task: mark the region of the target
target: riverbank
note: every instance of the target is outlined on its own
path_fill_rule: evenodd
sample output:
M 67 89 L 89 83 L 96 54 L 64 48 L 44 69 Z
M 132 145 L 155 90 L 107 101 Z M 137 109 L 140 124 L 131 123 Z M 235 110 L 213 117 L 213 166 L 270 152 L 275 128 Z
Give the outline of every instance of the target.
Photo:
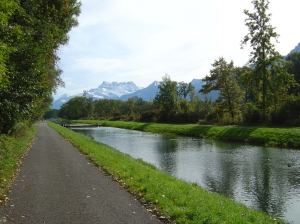
M 16 137 L 7 135 L 0 135 L 0 204 L 6 201 L 8 192 L 11 184 L 11 182 L 15 175 L 19 167 L 20 161 L 31 145 L 37 130 L 38 129 L 34 126 L 29 129 L 24 131 L 24 135 Z
M 157 214 L 160 218 L 173 221 L 177 223 L 273 223 L 275 222 L 284 223 L 278 220 L 274 221 L 275 218 L 261 212 L 252 210 L 241 204 L 237 203 L 232 200 L 218 194 L 212 193 L 207 191 L 195 184 L 191 184 L 177 179 L 161 172 L 152 165 L 146 163 L 139 159 L 134 159 L 129 156 L 102 144 L 98 143 L 92 139 L 50 122 L 49 125 L 59 132 L 65 138 L 73 144 L 77 148 L 87 155 L 87 157 L 103 170 L 114 178 L 122 185 L 147 205 L 148 209 Z
M 295 148 L 300 148 L 300 128 L 281 128 L 259 127 L 230 126 L 222 126 L 200 125 L 187 124 L 187 125 L 166 124 L 134 122 L 116 121 L 90 120 L 73 120 L 72 123 L 76 123 L 99 124 L 106 126 L 128 129 L 137 130 L 148 132 L 161 133 L 172 133 L 180 135 L 190 136 L 195 137 L 216 139 L 230 141 L 236 141 L 240 142 L 256 144 L 268 146 L 286 147 Z

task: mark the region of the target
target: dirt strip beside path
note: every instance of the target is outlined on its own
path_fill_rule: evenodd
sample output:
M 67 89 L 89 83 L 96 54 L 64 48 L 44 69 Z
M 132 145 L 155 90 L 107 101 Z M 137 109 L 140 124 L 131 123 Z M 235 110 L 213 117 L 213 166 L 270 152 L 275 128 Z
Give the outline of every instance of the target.
M 125 223 L 131 224 L 136 223 L 140 224 L 147 223 L 161 223 L 157 218 L 150 213 L 129 193 L 118 185 L 118 183 L 104 174 L 89 161 L 75 148 L 44 122 L 38 125 L 38 133 L 33 145 L 20 168 L 20 172 L 13 184 L 8 203 L 0 209 L 0 223 L 99 223 L 112 224 Z

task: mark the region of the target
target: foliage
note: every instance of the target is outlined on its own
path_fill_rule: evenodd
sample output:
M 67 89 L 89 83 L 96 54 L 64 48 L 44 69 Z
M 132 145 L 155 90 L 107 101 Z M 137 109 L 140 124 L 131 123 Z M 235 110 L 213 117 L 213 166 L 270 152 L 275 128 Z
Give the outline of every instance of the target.
M 154 102 L 158 107 L 164 116 L 166 116 L 173 113 L 177 111 L 178 105 L 178 97 L 177 86 L 177 82 L 171 80 L 169 75 L 166 74 L 162 79 L 158 86 L 159 90 L 159 91 L 156 95 Z
M 294 78 L 297 83 L 297 85 L 289 90 L 289 93 L 292 93 L 296 95 L 300 93 L 300 58 L 300 52 L 292 52 L 294 53 L 290 53 L 286 58 L 286 62 L 287 61 L 292 63 L 290 67 L 288 68 L 288 72 L 291 74 L 293 74 Z
M 261 123 L 262 119 L 262 117 L 261 110 L 258 109 L 256 105 L 251 102 L 247 102 L 243 109 L 243 120 L 245 124 L 249 124 L 256 125 Z
M 94 109 L 93 99 L 91 97 L 87 97 L 87 93 L 88 92 L 84 91 L 83 96 L 83 109 L 86 113 L 86 117 L 89 118 L 93 115 Z
M 15 125 L 20 122 L 27 121 L 31 123 L 41 118 L 44 113 L 48 110 L 52 100 L 51 93 L 56 90 L 57 86 L 63 83 L 60 77 L 61 71 L 57 65 L 58 58 L 57 53 L 59 47 L 67 43 L 68 39 L 67 34 L 71 28 L 77 25 L 76 17 L 80 14 L 80 4 L 75 0 L 51 0 L 47 1 L 35 0 L 13 1 L 6 0 L 0 2 L 0 8 L 4 9 L 0 14 L 0 31 L 1 40 L 0 45 L 5 50 L 0 52 L 0 62 L 1 66 L 0 71 L 1 82 L 0 89 L 0 133 L 10 133 Z
M 178 95 L 180 99 L 186 99 L 188 95 L 192 93 L 193 90 L 194 92 L 195 87 L 191 84 L 193 83 L 188 83 L 188 84 L 184 82 L 179 82 L 178 85 Z
M 300 107 L 300 98 L 299 94 L 298 96 L 291 95 L 284 103 L 281 107 L 276 110 L 273 111 L 272 114 L 271 118 L 272 124 L 278 125 L 293 126 L 299 126 L 300 124 L 300 113 L 299 115 Z
M 44 114 L 43 118 L 46 119 L 58 118 L 58 114 L 59 110 L 56 109 L 52 109 L 48 111 Z
M 83 135 L 54 124 L 49 124 L 54 128 L 63 136 L 88 157 L 92 161 L 103 170 L 114 178 L 129 191 L 133 193 L 155 213 L 166 220 L 176 223 L 274 223 L 274 218 L 261 212 L 252 210 L 241 204 L 237 203 L 218 194 L 212 193 L 207 191 L 195 184 L 191 184 L 175 178 L 158 170 L 154 166 L 139 159 L 135 159 L 105 145 L 98 143 L 91 139 Z M 276 222 L 280 223 L 283 221 L 277 220 Z
M 83 97 L 74 97 L 64 104 L 62 106 L 58 114 L 58 116 L 59 116 L 66 119 L 76 119 L 83 118 L 87 117 L 88 113 L 85 103 L 85 98 Z
M 219 90 L 219 97 L 217 100 L 217 104 L 218 110 L 223 114 L 227 112 L 229 113 L 233 121 L 240 113 L 241 106 L 242 104 L 242 100 L 243 94 L 239 86 L 237 81 L 237 77 L 234 72 L 234 65 L 232 61 L 228 64 L 223 57 L 221 57 L 212 64 L 213 68 L 210 72 L 210 76 L 206 76 L 206 77 L 202 79 L 205 83 L 200 91 L 205 94 L 213 90 Z
M 257 97 L 258 101 L 257 102 L 262 111 L 263 119 L 267 121 L 267 116 L 270 104 L 277 100 L 278 95 L 274 95 L 274 88 L 279 88 L 281 89 L 279 94 L 286 93 L 290 86 L 292 81 L 289 75 L 286 71 L 282 57 L 275 49 L 274 45 L 272 41 L 274 38 L 276 42 L 279 36 L 275 31 L 275 29 L 270 23 L 271 14 L 267 14 L 267 10 L 269 9 L 269 0 L 253 0 L 252 2 L 254 6 L 255 12 L 249 12 L 249 10 L 243 10 L 247 17 L 245 21 L 249 33 L 245 36 L 241 42 L 242 49 L 249 41 L 250 45 L 253 49 L 250 55 L 249 64 L 254 65 L 254 71 L 247 74 L 252 76 L 247 78 L 256 85 L 261 95 Z
M 148 110 L 142 113 L 140 119 L 138 119 L 142 122 L 156 122 L 159 118 L 159 111 L 157 110 Z
M 254 73 L 254 69 L 250 67 L 246 66 L 242 66 L 244 67 L 236 67 L 234 70 L 235 75 L 236 73 L 237 78 L 240 88 L 244 91 L 244 95 L 243 100 L 245 103 L 250 102 L 256 102 L 258 101 L 259 91 L 258 86 L 257 86 L 255 81 L 253 81 Z

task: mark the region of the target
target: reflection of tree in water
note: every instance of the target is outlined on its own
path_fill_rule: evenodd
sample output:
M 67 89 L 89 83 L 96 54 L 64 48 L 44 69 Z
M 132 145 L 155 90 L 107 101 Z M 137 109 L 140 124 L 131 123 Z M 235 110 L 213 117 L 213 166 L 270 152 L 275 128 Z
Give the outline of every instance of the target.
M 156 145 L 155 149 L 157 150 L 157 160 L 158 166 L 162 171 L 171 175 L 175 176 L 177 170 L 176 157 L 176 152 L 178 148 L 177 139 L 176 141 L 176 136 L 168 135 L 158 135 L 157 138 Z
M 236 165 L 233 159 L 234 158 L 230 158 L 224 159 L 224 155 L 221 154 L 215 153 L 213 162 L 209 160 L 203 160 L 206 162 L 205 167 L 210 167 L 209 172 L 205 172 L 204 180 L 207 187 L 212 191 L 233 198 L 235 190 L 236 183 L 238 178 L 237 174 Z
M 288 192 L 290 188 L 287 179 L 288 177 L 285 172 L 284 168 L 286 164 L 283 151 L 279 154 L 275 156 L 275 152 L 270 149 L 265 148 L 264 150 L 261 150 L 261 154 L 257 154 L 256 161 L 257 161 L 255 169 L 253 174 L 251 174 L 254 178 L 251 184 L 251 188 L 253 188 L 253 196 L 256 198 L 255 203 L 255 208 L 274 215 L 278 216 L 282 216 L 285 208 L 288 197 Z
M 296 169 L 292 169 L 286 173 L 285 171 L 287 167 L 285 160 L 283 157 L 283 151 L 267 148 L 254 150 L 254 153 L 248 154 L 244 153 L 246 150 L 239 150 L 233 145 L 222 143 L 213 145 L 218 147 L 221 145 L 226 148 L 232 147 L 232 152 L 228 151 L 226 153 L 222 152 L 222 149 L 218 149 L 218 153 L 214 155 L 213 161 L 208 160 L 204 160 L 208 172 L 205 172 L 204 176 L 205 184 L 209 190 L 231 197 L 248 205 L 250 200 L 250 206 L 265 212 L 278 216 L 282 216 L 288 200 L 288 192 L 291 187 L 287 182 L 294 182 L 293 186 L 299 186 L 299 180 L 297 180 Z
M 252 184 L 253 190 L 253 194 L 256 199 L 255 202 L 256 202 L 255 206 L 259 209 L 271 214 L 281 217 L 291 206 L 290 202 L 296 192 L 300 193 L 300 178 L 296 179 L 299 177 L 300 172 L 298 173 L 296 167 L 292 167 L 296 164 L 294 162 L 300 159 L 298 152 L 296 156 L 291 158 L 291 152 L 287 149 L 278 149 L 266 148 L 261 151 L 261 155 L 257 159 L 259 162 L 256 167 L 255 173 L 252 175 L 255 176 L 255 180 Z

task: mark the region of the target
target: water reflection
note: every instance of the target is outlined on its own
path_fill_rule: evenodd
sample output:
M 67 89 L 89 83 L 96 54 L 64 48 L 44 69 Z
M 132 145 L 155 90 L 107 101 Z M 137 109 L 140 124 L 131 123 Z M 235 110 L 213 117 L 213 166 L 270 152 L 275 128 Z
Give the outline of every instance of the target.
M 136 158 L 140 158 L 155 165 L 162 171 L 181 179 L 188 181 L 197 183 L 204 188 L 225 195 L 250 207 L 264 211 L 285 219 L 294 223 L 300 223 L 300 216 L 299 212 L 300 206 L 300 151 L 294 150 L 251 146 L 243 144 L 190 138 L 171 135 L 163 135 L 106 127 L 101 128 L 81 129 L 74 129 L 74 131 L 78 131 L 92 137 L 96 140 L 115 148 Z

